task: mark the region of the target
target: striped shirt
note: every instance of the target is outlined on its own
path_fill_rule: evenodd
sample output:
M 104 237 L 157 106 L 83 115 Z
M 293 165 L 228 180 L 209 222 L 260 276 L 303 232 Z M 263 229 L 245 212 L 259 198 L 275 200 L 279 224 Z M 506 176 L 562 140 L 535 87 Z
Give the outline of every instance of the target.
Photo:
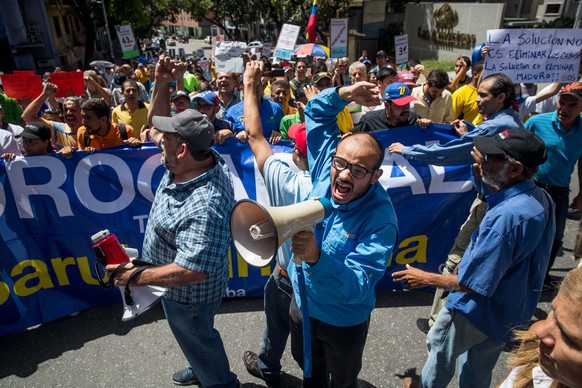
M 166 298 L 183 303 L 208 303 L 220 300 L 228 282 L 228 251 L 230 243 L 229 215 L 234 203 L 234 191 L 229 169 L 221 156 L 213 150 L 215 166 L 205 173 L 189 181 L 180 183 L 172 183 L 173 174 L 167 171 L 161 181 L 151 208 L 146 230 L 143 248 L 143 259 L 156 265 L 163 265 L 174 263 L 189 270 L 206 273 L 207 277 L 204 282 L 167 288 Z

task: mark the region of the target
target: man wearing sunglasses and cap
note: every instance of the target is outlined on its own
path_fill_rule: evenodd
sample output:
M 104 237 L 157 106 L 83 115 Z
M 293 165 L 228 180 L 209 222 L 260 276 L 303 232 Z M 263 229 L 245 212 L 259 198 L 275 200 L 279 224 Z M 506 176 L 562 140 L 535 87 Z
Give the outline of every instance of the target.
M 135 286 L 152 285 L 168 287 L 162 302 L 169 325 L 190 366 L 173 374 L 172 381 L 177 385 L 187 385 L 198 384 L 204 387 L 237 387 L 239 383 L 235 374 L 230 371 L 228 359 L 219 333 L 214 327 L 214 318 L 228 282 L 228 252 L 230 239 L 229 216 L 234 203 L 234 190 L 230 172 L 224 159 L 210 147 L 214 144 L 214 129 L 208 118 L 191 108 L 170 118 L 169 111 L 169 84 L 173 81 L 172 70 L 175 63 L 162 54 L 156 68 L 155 86 L 152 97 L 152 106 L 161 106 L 156 113 L 163 112 L 164 116 L 152 115 L 151 124 L 161 136 L 162 162 L 167 170 L 160 183 L 149 215 L 142 252 L 144 260 L 158 266 L 145 269 L 135 281 Z M 115 285 L 125 285 L 134 269 L 130 264 L 115 278 Z M 116 266 L 107 266 L 109 272 Z
M 473 235 L 470 243 L 459 265 L 458 274 L 438 274 L 426 272 L 407 265 L 405 270 L 393 273 L 394 280 L 404 282 L 410 288 L 436 286 L 450 291 L 445 307 L 440 312 L 427 337 L 429 355 L 421 373 L 419 387 L 446 387 L 454 376 L 457 357 L 459 361 L 459 386 L 490 387 L 491 373 L 505 344 L 511 340 L 514 329 L 528 326 L 539 299 L 555 230 L 554 204 L 548 194 L 534 183 L 533 178 L 538 168 L 547 158 L 544 142 L 537 136 L 522 128 L 505 129 L 494 136 L 474 138 L 473 158 L 476 178 L 491 188 L 491 194 L 486 197 L 489 207 L 478 229 Z M 406 384 L 417 385 L 407 379 Z

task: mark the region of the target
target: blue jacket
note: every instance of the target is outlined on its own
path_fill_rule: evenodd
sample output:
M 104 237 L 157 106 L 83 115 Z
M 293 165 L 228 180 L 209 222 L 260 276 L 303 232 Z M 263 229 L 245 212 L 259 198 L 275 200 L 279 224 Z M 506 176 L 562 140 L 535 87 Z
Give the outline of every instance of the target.
M 473 146 L 473 138 L 479 136 L 492 136 L 503 130 L 511 128 L 523 128 L 523 124 L 511 108 L 500 111 L 478 126 L 471 131 L 460 137 L 442 145 L 438 144 L 434 144 L 427 146 L 419 144 L 411 146 L 405 146 L 401 154 L 408 159 L 413 159 L 428 164 L 446 166 L 474 164 L 474 161 L 470 153 Z
M 374 287 L 383 276 L 395 244 L 397 229 L 396 215 L 390 199 L 385 189 L 377 182 L 363 196 L 346 204 L 339 205 L 334 203 L 331 197 L 330 173 L 331 157 L 337 146 L 339 132 L 336 116 L 347 104 L 340 98 L 335 89 L 328 89 L 320 93 L 308 103 L 305 113 L 307 129 L 307 140 L 310 171 L 314 185 L 311 196 L 323 196 L 331 200 L 334 208 L 332 214 L 316 227 L 314 232 L 321 252 L 318 262 L 314 265 L 302 263 L 305 275 L 309 313 L 311 317 L 332 325 L 342 327 L 357 325 L 366 321 L 375 305 Z M 295 293 L 299 292 L 296 269 L 297 265 L 291 262 L 288 269 Z M 295 299 L 300 305 L 300 297 Z

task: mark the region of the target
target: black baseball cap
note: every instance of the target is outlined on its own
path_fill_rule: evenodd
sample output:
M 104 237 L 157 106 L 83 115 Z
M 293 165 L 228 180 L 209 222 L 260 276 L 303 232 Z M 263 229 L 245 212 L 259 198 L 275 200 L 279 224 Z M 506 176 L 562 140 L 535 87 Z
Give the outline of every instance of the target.
M 177 133 L 190 145 L 199 150 L 204 151 L 210 150 L 214 140 L 215 131 L 213 125 L 206 116 L 193 109 L 188 109 L 171 117 L 159 116 L 154 116 L 151 121 L 156 129 L 168 133 Z
M 27 139 L 34 140 L 51 140 L 51 131 L 49 127 L 45 124 L 41 122 L 31 122 L 25 126 L 23 132 L 21 132 L 20 136 Z
M 533 133 L 523 128 L 508 129 L 489 137 L 480 136 L 474 138 L 474 146 L 482 153 L 492 155 L 507 155 L 520 162 L 525 166 L 531 169 L 535 169 L 547 160 L 547 155 L 545 145 L 542 139 Z

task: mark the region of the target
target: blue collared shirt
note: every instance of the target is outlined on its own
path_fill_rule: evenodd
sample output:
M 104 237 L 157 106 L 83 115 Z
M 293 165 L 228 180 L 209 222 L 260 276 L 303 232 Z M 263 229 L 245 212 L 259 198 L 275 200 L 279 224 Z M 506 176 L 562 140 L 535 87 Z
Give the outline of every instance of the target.
M 582 155 L 582 119 L 578 118 L 575 126 L 565 133 L 558 120 L 557 111 L 533 116 L 525 123 L 525 128 L 536 134 L 544 141 L 548 157 L 547 161 L 539 167 L 535 179 L 538 182 L 547 185 L 563 187 L 569 187 L 572 173 L 578 161 Z
M 189 270 L 206 273 L 208 277 L 200 283 L 167 288 L 166 298 L 184 303 L 210 303 L 220 299 L 226 287 L 228 279 L 228 252 L 230 240 L 229 215 L 234 203 L 234 191 L 230 173 L 225 161 L 217 152 L 213 151 L 215 165 L 208 171 L 190 181 L 179 183 L 172 183 L 173 174 L 167 171 L 160 182 L 148 219 L 143 247 L 143 259 L 156 265 L 163 265 L 174 263 Z
M 405 158 L 412 159 L 428 164 L 446 166 L 474 164 L 474 161 L 470 153 L 473 147 L 473 138 L 479 136 L 492 136 L 506 129 L 513 128 L 523 128 L 523 124 L 518 118 L 513 109 L 505 109 L 495 114 L 471 131 L 460 137 L 452 140 L 442 145 L 438 144 L 432 144 L 428 146 L 419 144 L 404 147 L 402 153 Z
M 263 174 L 266 188 L 269 195 L 271 206 L 288 206 L 306 200 L 308 195 L 312 188 L 311 178 L 308 171 L 293 172 L 290 167 L 274 155 L 271 155 L 265 162 L 263 169 Z M 277 252 L 276 259 L 281 268 L 286 269 L 291 261 L 291 239 L 288 239 L 285 243 L 280 246 Z
M 508 341 L 514 328 L 528 324 L 539 300 L 548 262 L 555 231 L 554 204 L 547 193 L 536 186 L 532 180 L 526 180 L 487 196 L 488 210 L 477 231 L 472 235 L 472 239 L 460 263 L 458 274 L 459 283 L 471 289 L 474 293 L 458 291 L 450 293 L 446 305 L 447 309 L 459 311 L 474 325 L 485 334 L 502 341 Z
M 283 111 L 280 105 L 266 98 L 262 98 L 261 104 L 259 108 L 259 113 L 261 120 L 263 132 L 264 136 L 269 139 L 273 131 L 278 132 L 280 122 L 284 115 Z M 244 101 L 241 101 L 228 109 L 225 114 L 224 119 L 232 122 L 235 132 L 240 132 L 245 130 L 244 123 Z
M 361 197 L 346 204 L 339 205 L 332 202 L 334 209 L 331 215 L 316 227 L 314 232 L 320 249 L 320 258 L 315 265 L 301 263 L 306 275 L 305 279 L 310 317 L 335 326 L 344 327 L 360 324 L 368 319 L 375 303 L 374 287 L 383 276 L 395 243 L 397 232 L 397 224 L 395 212 L 387 191 L 377 182 Z M 330 177 L 331 156 L 337 146 L 340 132 L 337 125 L 336 115 L 348 104 L 340 98 L 335 89 L 328 89 L 321 92 L 309 102 L 305 111 L 310 172 L 314 186 L 310 196 L 326 197 L 331 200 Z M 295 292 L 299 292 L 296 266 L 293 262 L 289 265 L 288 270 Z M 300 298 L 295 299 L 300 305 Z

